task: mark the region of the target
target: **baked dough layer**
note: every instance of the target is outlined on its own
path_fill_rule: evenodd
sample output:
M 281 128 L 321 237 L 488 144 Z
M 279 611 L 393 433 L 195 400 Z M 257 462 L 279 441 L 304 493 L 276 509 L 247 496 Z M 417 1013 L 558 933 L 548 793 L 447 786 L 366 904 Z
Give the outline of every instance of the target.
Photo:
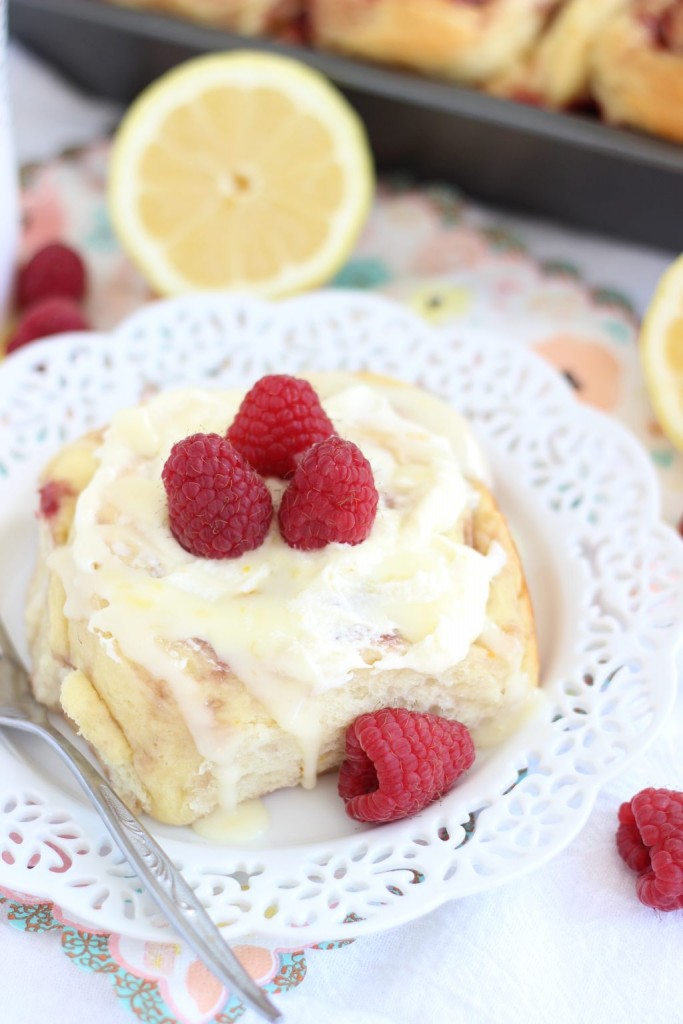
M 160 12 L 177 16 L 250 35 L 274 32 L 287 25 L 302 13 L 303 0 L 114 0 L 119 5 L 144 10 Z
M 546 7 L 535 0 L 486 0 L 482 3 L 455 3 L 451 0 L 373 0 L 316 0 L 309 6 L 312 41 L 321 47 L 467 82 L 480 83 L 501 72 L 523 54 L 536 36 L 546 16 Z
M 618 10 L 624 6 L 624 0 L 563 0 L 539 34 L 532 47 L 520 60 L 507 66 L 500 75 L 486 83 L 487 90 L 493 94 L 521 100 L 556 109 L 568 108 L 589 101 L 591 94 L 591 71 L 594 45 L 603 27 Z
M 591 74 L 593 91 L 605 118 L 613 123 L 638 128 L 683 143 L 683 5 L 675 0 L 630 0 L 602 28 L 593 47 Z

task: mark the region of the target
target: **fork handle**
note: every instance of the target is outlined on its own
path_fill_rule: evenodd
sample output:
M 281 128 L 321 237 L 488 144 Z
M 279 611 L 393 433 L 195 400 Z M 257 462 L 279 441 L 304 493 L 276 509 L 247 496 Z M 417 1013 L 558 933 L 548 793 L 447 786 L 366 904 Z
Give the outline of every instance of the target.
M 39 734 L 50 743 L 72 771 L 100 814 L 115 841 L 146 886 L 148 892 L 176 930 L 217 978 L 231 991 L 238 993 L 240 997 L 265 1019 L 274 1022 L 282 1019 L 282 1015 L 242 966 L 225 941 L 188 883 L 144 826 L 128 809 L 101 774 L 70 741 L 51 725 L 38 725 L 27 720 L 0 716 L 0 724 Z

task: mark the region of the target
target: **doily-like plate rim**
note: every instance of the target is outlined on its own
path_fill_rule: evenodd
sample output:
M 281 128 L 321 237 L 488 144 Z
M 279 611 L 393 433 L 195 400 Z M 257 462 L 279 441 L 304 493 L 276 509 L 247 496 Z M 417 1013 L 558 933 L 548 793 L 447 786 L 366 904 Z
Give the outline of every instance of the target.
M 117 345 L 123 346 L 162 323 L 215 311 L 239 310 L 266 318 L 313 319 L 328 316 L 349 325 L 364 317 L 401 325 L 424 345 L 443 346 L 458 333 L 461 345 L 466 345 L 467 327 L 431 329 L 407 310 L 385 299 L 351 291 L 336 290 L 303 296 L 273 306 L 256 299 L 209 294 L 163 301 L 146 306 L 109 334 L 100 332 L 65 336 L 37 343 L 18 352 L 0 366 L 0 395 L 10 392 L 12 384 L 34 374 L 36 365 L 53 362 L 59 354 L 78 350 L 89 354 L 99 348 L 114 352 Z M 264 907 L 225 928 L 231 937 L 259 931 L 291 941 L 296 936 L 307 944 L 327 938 L 348 938 L 402 924 L 457 896 L 478 892 L 517 878 L 555 856 L 583 827 L 601 786 L 648 746 L 665 720 L 675 698 L 675 657 L 680 639 L 674 631 L 648 664 L 659 672 L 662 682 L 649 726 L 626 747 L 618 761 L 601 769 L 591 786 L 585 786 L 580 806 L 572 815 L 561 838 L 550 843 L 545 850 L 533 849 L 499 877 L 474 876 L 463 892 L 446 880 L 441 887 L 405 886 L 405 897 L 411 888 L 422 890 L 419 899 L 394 900 L 374 916 L 342 925 L 322 920 L 302 927 L 264 916 Z M 671 555 L 674 564 L 683 577 L 683 560 L 678 551 L 680 543 L 674 532 L 659 522 L 654 469 L 637 442 L 623 427 L 596 411 L 579 405 L 554 371 L 532 354 L 518 348 L 506 352 L 513 365 L 523 366 L 536 379 L 550 406 L 565 406 L 573 420 L 631 454 L 634 477 L 643 482 L 643 508 L 648 526 Z M 122 920 L 120 914 L 88 915 L 77 898 L 65 901 L 63 894 L 57 901 L 67 914 L 98 928 L 157 939 L 165 936 L 164 928 L 140 914 L 135 920 Z M 316 845 L 332 849 L 334 858 L 339 846 L 364 845 L 372 835 L 381 847 L 390 836 L 401 832 L 401 822 L 335 841 L 330 839 L 285 847 L 287 862 L 308 855 Z M 187 843 L 160 830 L 169 851 L 181 861 L 188 859 Z M 251 847 L 224 851 L 225 858 L 247 862 L 259 858 Z M 50 898 L 55 887 L 36 885 L 41 875 L 33 868 L 30 892 Z M 0 883 L 17 889 L 11 869 L 0 858 Z M 81 816 L 91 829 L 93 821 L 100 822 L 82 799 Z M 0 534 L 10 516 L 7 508 L 0 512 Z M 442 804 L 459 804 L 458 788 Z M 439 807 L 426 811 L 426 819 L 434 818 L 440 813 Z M 0 744 L 0 762 L 6 759 L 8 746 Z M 208 905 L 220 921 L 221 906 Z M 2 419 L 4 399 L 0 397 L 0 423 Z M 408 831 L 419 831 L 419 825 L 408 825 Z M 193 841 L 194 851 L 205 848 Z M 542 725 L 547 732 L 548 723 L 544 717 Z M 16 762 L 10 753 L 8 765 Z M 484 340 L 477 334 L 477 346 Z M 491 346 L 501 344 L 492 338 Z

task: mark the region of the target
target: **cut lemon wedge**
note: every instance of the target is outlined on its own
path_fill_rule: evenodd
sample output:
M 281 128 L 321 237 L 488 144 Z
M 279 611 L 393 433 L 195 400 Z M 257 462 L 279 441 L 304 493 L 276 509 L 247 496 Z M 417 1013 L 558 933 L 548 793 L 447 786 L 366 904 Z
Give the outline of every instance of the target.
M 200 290 L 241 290 L 276 298 L 327 282 L 345 261 L 365 221 L 373 193 L 374 179 L 371 156 L 362 122 L 341 94 L 321 74 L 290 58 L 247 50 L 195 58 L 164 75 L 139 96 L 127 113 L 115 137 L 111 158 L 108 197 L 111 221 L 122 244 L 153 288 L 165 295 Z
M 665 434 L 678 449 L 683 450 L 683 255 L 668 268 L 659 281 L 643 322 L 640 337 L 640 352 L 646 387 L 658 422 Z

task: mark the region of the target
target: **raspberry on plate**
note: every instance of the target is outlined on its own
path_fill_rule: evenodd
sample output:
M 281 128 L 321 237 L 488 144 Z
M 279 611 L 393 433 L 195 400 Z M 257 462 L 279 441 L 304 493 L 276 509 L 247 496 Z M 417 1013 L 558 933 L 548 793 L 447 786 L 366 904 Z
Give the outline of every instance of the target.
M 268 375 L 260 379 L 246 395 L 227 434 L 228 440 L 262 476 L 289 477 L 294 473 L 298 456 L 315 443 L 334 434 L 334 427 L 321 406 L 319 399 L 311 384 L 304 380 L 287 375 Z
M 332 542 L 356 545 L 368 538 L 375 519 L 379 498 L 370 464 L 356 445 L 352 442 L 333 435 L 308 449 L 300 461 L 293 478 L 283 496 L 279 511 L 279 525 L 283 537 L 289 546 L 301 550 L 317 550 Z
M 662 911 L 683 909 L 683 792 L 664 789 L 646 788 L 620 807 L 618 814 L 619 825 L 616 836 L 617 849 L 620 855 L 630 868 L 638 873 L 636 889 L 639 900 L 646 905 Z
M 7 354 L 35 340 L 68 332 L 90 330 L 90 324 L 77 305 L 72 299 L 61 297 L 52 297 L 36 302 L 25 311 L 9 341 L 6 348 Z
M 162 477 L 167 495 L 170 527 L 174 536 L 185 549 L 198 556 L 208 558 L 234 558 L 261 545 L 266 537 L 273 515 L 272 498 L 263 480 L 225 438 L 217 434 L 197 433 L 175 443 L 164 466 Z
M 338 790 L 346 805 L 347 814 L 356 820 L 370 822 L 387 822 L 414 815 L 450 789 L 458 778 L 471 767 L 475 756 L 473 741 L 467 728 L 461 723 L 430 714 L 410 711 L 404 708 L 385 708 L 376 712 L 360 715 L 348 728 L 346 734 L 346 758 L 340 768 Z
M 19 270 L 16 293 L 17 306 L 22 309 L 40 300 L 53 297 L 69 298 L 77 302 L 83 299 L 86 289 L 86 269 L 81 257 L 72 247 L 56 241 L 43 247 Z

